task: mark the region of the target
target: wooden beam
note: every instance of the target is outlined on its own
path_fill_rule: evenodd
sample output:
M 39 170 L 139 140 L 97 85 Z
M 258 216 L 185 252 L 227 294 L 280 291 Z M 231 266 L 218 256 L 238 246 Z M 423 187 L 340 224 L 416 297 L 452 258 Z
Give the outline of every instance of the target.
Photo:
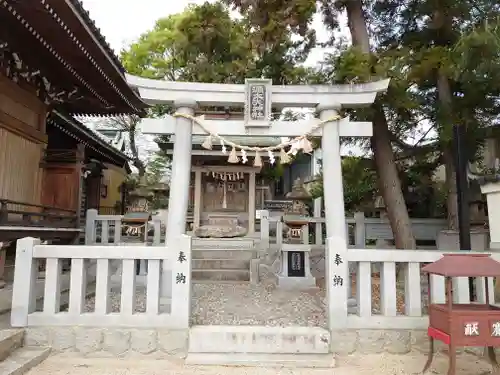
M 311 131 L 321 121 L 318 119 L 308 119 L 310 120 L 290 121 L 276 121 L 272 123 L 270 127 L 260 127 L 256 128 L 246 127 L 244 121 L 234 120 L 202 120 L 207 129 L 222 136 L 259 136 L 282 137 L 290 137 L 299 136 Z M 158 119 L 147 118 L 142 120 L 140 125 L 141 131 L 145 134 L 166 135 L 175 133 L 175 129 L 176 119 L 170 115 L 164 118 Z M 340 131 L 340 137 L 368 137 L 372 136 L 372 122 L 351 122 L 348 117 L 339 121 Z M 193 127 L 193 135 L 203 135 L 207 133 L 198 125 L 194 122 Z M 322 132 L 320 127 L 310 135 L 312 136 L 321 136 Z
M 19 136 L 23 138 L 38 144 L 46 144 L 48 141 L 48 136 L 35 128 L 8 114 L 4 112 L 0 108 L 0 128 L 4 128 L 10 132 Z

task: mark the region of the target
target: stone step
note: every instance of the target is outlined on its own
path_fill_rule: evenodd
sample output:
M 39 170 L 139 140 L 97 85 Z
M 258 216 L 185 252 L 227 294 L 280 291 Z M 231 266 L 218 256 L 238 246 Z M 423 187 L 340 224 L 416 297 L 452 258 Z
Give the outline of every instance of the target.
M 0 332 L 0 362 L 4 360 L 8 357 L 18 348 L 22 346 L 23 342 L 24 334 L 24 330 L 12 329 L 6 329 L 1 331 Z
M 192 280 L 193 283 L 198 284 L 217 284 L 236 285 L 246 285 L 251 281 L 247 280 Z
M 192 268 L 197 269 L 238 269 L 249 270 L 250 266 L 250 260 L 221 259 L 193 259 L 192 264 Z
M 193 281 L 204 280 L 210 280 L 249 281 L 250 279 L 250 270 L 248 269 L 245 270 L 241 269 L 192 269 L 192 277 Z
M 195 326 L 190 329 L 189 340 L 189 353 L 235 353 L 258 354 L 325 354 L 329 353 L 330 341 L 330 333 L 325 329 L 318 327 L 297 327 L 299 326 L 285 327 L 245 326 Z
M 198 249 L 193 249 L 192 256 L 192 260 L 199 259 L 197 260 L 214 259 L 222 259 L 245 260 L 250 260 L 256 258 L 256 252 L 252 250 L 229 250 L 213 249 L 215 250 L 207 249 L 202 250 Z
M 193 249 L 199 248 L 222 249 L 251 249 L 255 246 L 256 240 L 249 238 L 193 238 L 192 243 Z
M 27 372 L 31 369 L 39 364 L 48 357 L 50 353 L 50 349 L 46 348 L 28 348 L 25 347 L 18 349 L 10 355 L 7 359 L 0 363 L 0 374 L 5 375 L 21 375 Z
M 335 367 L 335 359 L 334 355 L 330 353 L 326 354 L 275 354 L 253 353 L 189 353 L 184 362 L 189 365 L 207 365 L 230 366 L 274 367 L 297 368 L 331 368 Z

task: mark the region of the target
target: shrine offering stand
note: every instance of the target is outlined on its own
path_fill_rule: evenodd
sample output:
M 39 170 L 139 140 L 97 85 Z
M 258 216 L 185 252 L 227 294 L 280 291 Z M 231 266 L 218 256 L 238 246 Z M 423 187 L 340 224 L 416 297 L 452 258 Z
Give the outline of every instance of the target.
M 430 342 L 430 349 L 428 359 L 422 372 L 425 373 L 429 368 L 432 362 L 434 353 L 434 340 L 438 340 L 449 346 L 449 366 L 448 375 L 455 375 L 456 363 L 456 348 L 467 346 L 483 346 L 487 347 L 489 359 L 493 367 L 493 374 L 500 375 L 500 367 L 496 359 L 494 347 L 500 346 L 500 308 L 490 304 L 489 300 L 488 277 L 496 277 L 500 275 L 500 263 L 492 259 L 489 254 L 479 254 L 468 253 L 464 254 L 446 254 L 439 260 L 424 267 L 422 271 L 428 273 L 429 298 L 432 303 L 431 289 L 431 274 L 445 277 L 446 299 L 443 304 L 439 301 L 429 304 L 429 321 L 428 334 Z M 479 289 L 484 287 L 484 301 L 472 302 L 468 304 L 453 302 L 453 290 L 452 281 L 453 277 L 482 277 L 485 285 L 478 285 Z

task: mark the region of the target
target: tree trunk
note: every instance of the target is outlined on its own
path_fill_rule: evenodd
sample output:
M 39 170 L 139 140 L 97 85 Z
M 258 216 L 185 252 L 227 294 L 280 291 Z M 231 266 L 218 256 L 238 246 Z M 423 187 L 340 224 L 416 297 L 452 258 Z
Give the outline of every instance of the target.
M 128 129 L 129 139 L 130 146 L 133 157 L 133 165 L 138 169 L 138 173 L 139 177 L 144 177 L 146 170 L 146 168 L 142 160 L 140 159 L 137 146 L 135 137 L 136 133 L 137 125 L 140 118 L 130 118 L 130 124 Z
M 447 216 L 449 229 L 458 230 L 458 200 L 456 185 L 456 176 L 453 155 L 453 150 L 451 141 L 446 140 L 443 147 L 443 156 L 445 164 L 447 195 Z M 437 83 L 438 97 L 440 108 L 440 115 L 442 128 L 446 130 L 452 126 L 451 120 L 452 102 L 452 94 L 448 77 L 442 72 L 438 72 Z
M 363 53 L 370 54 L 370 49 L 369 36 L 361 0 L 353 0 L 349 1 L 346 1 L 346 10 L 348 18 L 348 26 L 350 30 L 351 37 L 353 46 L 358 47 Z
M 443 155 L 445 166 L 445 172 L 447 195 L 447 214 L 448 228 L 454 230 L 458 230 L 458 199 L 456 185 L 456 176 L 453 157 L 453 153 L 451 145 L 448 144 L 444 146 Z
M 380 190 L 383 197 L 391 227 L 394 236 L 396 248 L 401 249 L 416 249 L 415 240 L 413 236 L 411 223 L 403 193 L 399 176 L 391 144 L 387 121 L 382 107 L 378 104 L 373 104 L 373 136 L 371 142 L 373 152 L 378 176 Z M 346 7 L 349 27 L 353 43 L 353 45 L 359 47 L 363 53 L 370 53 L 369 37 L 365 19 L 361 0 L 351 0 L 346 2 Z

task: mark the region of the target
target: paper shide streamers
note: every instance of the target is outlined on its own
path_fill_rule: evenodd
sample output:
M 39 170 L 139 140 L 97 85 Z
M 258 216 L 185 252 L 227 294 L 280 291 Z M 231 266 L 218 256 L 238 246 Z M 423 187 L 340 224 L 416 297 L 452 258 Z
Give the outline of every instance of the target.
M 228 162 L 235 164 L 240 162 L 244 164 L 248 163 L 248 151 L 255 153 L 253 164 L 256 167 L 262 167 L 263 163 L 261 154 L 265 155 L 269 160 L 270 165 L 276 162 L 274 151 L 279 151 L 280 164 L 288 164 L 291 160 L 291 156 L 294 156 L 301 152 L 309 154 L 313 152 L 313 147 L 311 141 L 307 138 L 325 124 L 329 122 L 341 120 L 341 116 L 337 115 L 322 121 L 311 128 L 310 131 L 293 139 L 282 138 L 281 143 L 274 146 L 264 147 L 251 147 L 234 143 L 221 136 L 216 133 L 212 133 L 203 123 L 204 117 L 195 117 L 187 114 L 179 113 L 174 113 L 172 117 L 182 117 L 190 120 L 196 123 L 208 135 L 202 144 L 202 147 L 208 150 L 212 150 L 214 140 L 218 140 L 223 154 L 227 156 L 227 146 L 232 147 L 228 157 Z

